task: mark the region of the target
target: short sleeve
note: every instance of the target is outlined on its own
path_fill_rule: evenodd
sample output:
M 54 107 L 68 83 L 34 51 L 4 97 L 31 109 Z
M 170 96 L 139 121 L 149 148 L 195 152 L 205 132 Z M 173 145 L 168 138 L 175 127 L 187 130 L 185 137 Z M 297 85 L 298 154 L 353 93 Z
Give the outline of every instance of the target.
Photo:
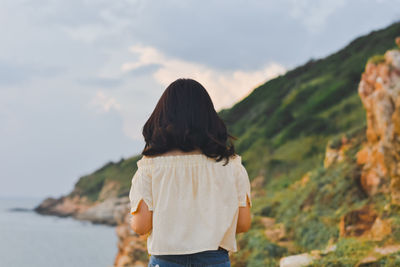
M 131 182 L 131 186 L 129 196 L 131 209 L 130 212 L 132 215 L 137 210 L 139 203 L 142 198 L 147 205 L 149 210 L 152 211 L 153 209 L 152 186 L 151 172 L 147 166 L 141 166 L 138 161 L 138 168 L 133 177 Z
M 237 160 L 236 158 L 236 168 L 235 172 L 236 184 L 238 195 L 238 203 L 239 207 L 246 207 L 247 205 L 246 201 L 246 197 L 247 195 L 250 203 L 250 207 L 252 207 L 251 192 L 251 187 L 249 177 L 247 171 L 243 165 L 241 161 L 241 157 L 239 155 Z

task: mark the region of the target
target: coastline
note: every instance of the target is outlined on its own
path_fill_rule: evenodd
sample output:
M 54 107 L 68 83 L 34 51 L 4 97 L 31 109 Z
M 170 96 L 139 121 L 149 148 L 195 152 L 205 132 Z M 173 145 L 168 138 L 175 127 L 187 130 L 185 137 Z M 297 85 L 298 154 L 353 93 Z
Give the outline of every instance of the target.
M 119 198 L 115 197 L 108 198 L 103 201 L 89 202 L 87 198 L 76 195 L 72 197 L 70 195 L 66 196 L 62 196 L 59 198 L 55 198 L 49 197 L 45 199 L 32 210 L 41 215 L 64 217 L 71 217 L 78 220 L 89 221 L 95 224 L 103 224 L 111 226 L 116 226 L 124 220 L 125 214 L 127 214 L 129 210 L 129 197 L 123 197 Z

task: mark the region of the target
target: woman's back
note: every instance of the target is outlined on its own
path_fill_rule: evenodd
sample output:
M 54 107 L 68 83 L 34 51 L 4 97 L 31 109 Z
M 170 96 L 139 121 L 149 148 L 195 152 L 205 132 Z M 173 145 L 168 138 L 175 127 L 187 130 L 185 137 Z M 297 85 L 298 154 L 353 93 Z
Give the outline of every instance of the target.
M 235 235 L 239 209 L 246 206 L 246 194 L 251 207 L 250 190 L 250 184 L 247 172 L 242 164 L 240 155 L 235 155 L 230 158 L 228 164 L 224 166 L 225 159 L 218 162 L 202 153 L 171 153 L 154 157 L 143 156 L 137 163 L 138 169 L 133 177 L 131 190 L 129 195 L 131 202 L 131 213 L 135 212 L 141 199 L 147 204 L 149 210 L 153 212 L 152 230 L 147 240 L 148 253 L 158 255 L 170 255 L 187 254 L 210 250 L 216 250 L 220 247 L 233 252 L 237 251 Z
M 235 233 L 249 230 L 251 223 L 251 215 L 250 184 L 247 172 L 241 162 L 241 157 L 235 154 L 233 140 L 238 139 L 229 134 L 225 123 L 219 116 L 206 89 L 198 81 L 180 78 L 171 83 L 162 94 L 149 118 L 142 128 L 145 146 L 142 152 L 143 157 L 137 162 L 138 168 L 133 178 L 130 193 L 132 219 L 131 226 L 134 231 L 140 234 L 150 233 L 147 239 L 147 247 L 150 254 L 150 263 L 156 266 L 156 257 L 180 262 L 180 266 L 187 266 L 197 261 L 197 266 L 203 266 L 202 262 L 212 264 L 222 261 L 224 266 L 229 265 L 228 251 L 237 251 Z M 163 262 L 162 266 L 172 266 Z

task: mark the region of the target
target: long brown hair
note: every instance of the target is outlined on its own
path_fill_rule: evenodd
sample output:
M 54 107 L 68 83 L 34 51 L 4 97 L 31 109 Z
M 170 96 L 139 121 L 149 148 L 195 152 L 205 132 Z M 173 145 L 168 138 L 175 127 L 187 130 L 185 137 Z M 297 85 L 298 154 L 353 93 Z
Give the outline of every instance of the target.
M 230 156 L 235 155 L 235 150 L 232 141 L 238 139 L 228 133 L 226 126 L 215 110 L 213 103 L 206 89 L 198 82 L 192 79 L 188 79 L 180 78 L 171 83 L 163 93 L 150 117 L 144 125 L 142 132 L 146 143 L 141 155 L 153 156 L 164 153 L 173 149 L 179 149 L 185 152 L 189 152 L 198 148 L 208 157 L 215 158 L 217 162 L 225 158 L 227 164 Z

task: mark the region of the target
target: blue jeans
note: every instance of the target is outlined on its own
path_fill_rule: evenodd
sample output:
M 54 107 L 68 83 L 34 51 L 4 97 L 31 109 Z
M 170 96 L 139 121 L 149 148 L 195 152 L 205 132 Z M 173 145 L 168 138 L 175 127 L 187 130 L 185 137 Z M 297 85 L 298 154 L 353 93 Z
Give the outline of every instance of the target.
M 220 249 L 218 250 L 209 250 L 191 254 L 173 255 L 151 255 L 149 260 L 148 267 L 206 267 L 231 267 L 228 251 L 224 249 Z

